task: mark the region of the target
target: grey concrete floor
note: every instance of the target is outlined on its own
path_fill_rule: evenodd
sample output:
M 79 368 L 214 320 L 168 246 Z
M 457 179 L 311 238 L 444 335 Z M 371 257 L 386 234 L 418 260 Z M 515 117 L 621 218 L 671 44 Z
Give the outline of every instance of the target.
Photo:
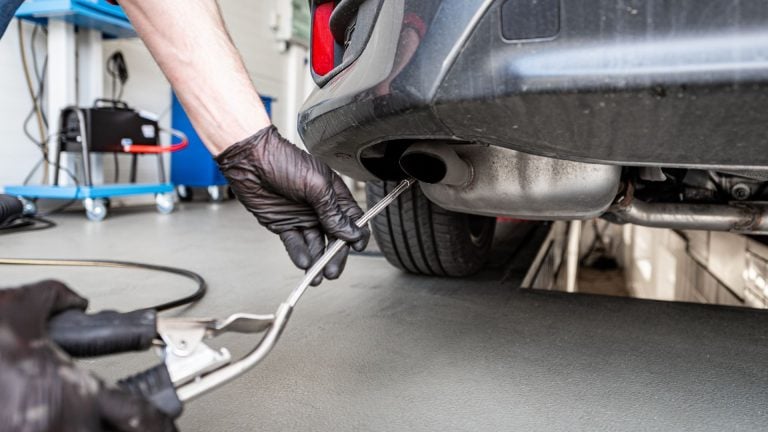
M 523 236 L 518 228 L 502 227 L 500 236 L 511 240 L 498 246 L 490 269 L 467 280 L 433 279 L 402 274 L 377 256 L 353 256 L 342 279 L 311 290 L 299 305 L 281 341 L 266 361 L 240 380 L 189 404 L 179 424 L 183 431 L 288 430 L 334 431 L 369 430 L 373 431 L 608 430 L 764 430 L 768 422 L 768 339 L 768 314 L 757 311 L 515 289 L 533 251 L 512 245 Z M 61 226 L 53 230 L 0 237 L 3 257 L 107 258 L 145 261 L 194 269 L 210 282 L 210 293 L 202 302 L 177 313 L 195 316 L 225 316 L 234 312 L 270 313 L 302 276 L 292 268 L 277 238 L 264 230 L 234 202 L 219 205 L 189 204 L 171 216 L 156 215 L 151 209 L 118 210 L 104 223 L 88 223 L 79 212 L 56 217 Z M 192 288 L 188 280 L 137 271 L 6 267 L 0 270 L 4 287 L 48 277 L 60 278 L 91 299 L 93 309 L 112 308 L 127 310 L 171 298 Z M 144 369 L 157 361 L 147 353 L 115 356 L 81 363 L 110 380 Z M 251 337 L 230 335 L 220 341 L 239 355 L 251 347 Z

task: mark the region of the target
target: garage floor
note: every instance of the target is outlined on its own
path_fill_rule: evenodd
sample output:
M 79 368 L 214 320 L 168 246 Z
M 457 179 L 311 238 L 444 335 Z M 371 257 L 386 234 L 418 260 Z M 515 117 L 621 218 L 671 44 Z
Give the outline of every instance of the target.
M 469 280 L 431 279 L 406 275 L 390 267 L 378 256 L 353 256 L 342 279 L 308 292 L 271 357 L 245 378 L 189 404 L 179 423 L 183 431 L 290 430 L 335 431 L 370 430 L 374 431 L 611 430 L 764 430 L 768 421 L 768 314 L 757 311 L 515 289 L 536 248 L 498 247 L 493 268 Z M 180 313 L 196 316 L 223 316 L 236 311 L 270 313 L 302 276 L 290 264 L 277 238 L 264 230 L 234 202 L 220 205 L 190 204 L 172 216 L 159 216 L 149 209 L 116 211 L 103 223 L 86 223 L 80 212 L 59 216 L 60 226 L 53 230 L 0 237 L 3 256 L 109 258 L 155 262 L 194 269 L 208 279 L 211 291 L 204 301 Z M 94 309 L 113 307 L 126 310 L 168 299 L 192 288 L 187 281 L 163 275 L 123 270 L 2 268 L 2 286 L 56 276 L 91 298 Z M 111 380 L 154 364 L 154 355 L 142 354 L 117 356 L 83 363 Z M 239 354 L 250 348 L 248 337 L 232 336 L 220 340 Z M 534 240 L 521 229 L 504 226 L 500 237 Z

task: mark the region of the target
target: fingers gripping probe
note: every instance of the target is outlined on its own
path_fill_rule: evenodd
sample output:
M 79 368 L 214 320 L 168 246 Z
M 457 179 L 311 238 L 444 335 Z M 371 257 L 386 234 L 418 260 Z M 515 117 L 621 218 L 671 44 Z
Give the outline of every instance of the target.
M 346 243 L 341 240 L 335 240 L 317 262 L 309 269 L 299 285 L 293 290 L 285 302 L 279 305 L 271 324 L 260 342 L 251 352 L 241 359 L 178 387 L 176 391 L 179 399 L 183 402 L 193 399 L 228 382 L 246 372 L 264 359 L 275 345 L 286 325 L 293 309 L 314 279 Z M 359 227 L 363 227 L 388 206 L 396 200 L 398 196 L 410 187 L 415 182 L 414 178 L 401 181 L 388 195 L 368 210 L 356 223 Z
M 336 240 L 328 246 L 325 253 L 321 257 L 307 272 L 304 278 L 301 282 L 292 292 L 285 303 L 294 307 L 315 278 L 346 243 L 342 240 Z M 400 182 L 398 186 L 372 207 L 356 222 L 356 225 L 361 228 L 365 227 L 371 220 L 392 203 L 396 200 L 399 195 L 410 187 L 416 181 L 413 179 L 407 179 Z

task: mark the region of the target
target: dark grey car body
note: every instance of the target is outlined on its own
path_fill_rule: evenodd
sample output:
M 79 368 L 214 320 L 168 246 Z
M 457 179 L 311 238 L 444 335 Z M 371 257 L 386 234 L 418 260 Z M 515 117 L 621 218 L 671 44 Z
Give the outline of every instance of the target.
M 556 21 L 556 32 L 539 37 L 533 29 L 528 39 L 506 40 L 505 27 L 502 7 L 519 1 L 485 0 L 384 0 L 363 54 L 310 97 L 300 115 L 300 131 L 309 149 L 340 171 L 358 178 L 372 177 L 360 160 L 364 147 L 384 141 L 443 138 L 485 143 L 558 158 L 632 165 L 761 167 L 768 165 L 768 153 L 764 150 L 768 134 L 768 3 L 762 0 L 724 1 L 715 0 L 637 1 L 597 0 L 569 1 L 540 1 L 555 9 L 543 13 L 530 6 L 535 15 L 519 19 Z M 416 52 L 386 90 L 378 87 L 394 65 L 405 14 L 420 13 L 427 30 Z M 355 29 L 364 38 L 365 29 Z M 540 24 L 547 30 L 552 22 Z
M 518 151 L 522 154 L 615 167 L 616 171 L 601 173 L 599 178 L 574 177 L 567 182 L 583 181 L 586 188 L 596 187 L 588 211 L 563 212 L 562 217 L 600 215 L 629 186 L 647 201 L 725 203 L 734 179 L 719 176 L 715 186 L 691 178 L 683 170 L 742 176 L 758 183 L 767 179 L 768 103 L 768 2 L 761 0 L 400 0 L 347 0 L 338 2 L 367 12 L 347 22 L 344 58 L 333 72 L 317 79 L 319 85 L 300 112 L 299 130 L 309 150 L 339 171 L 359 179 L 395 179 L 401 175 L 397 159 L 410 144 L 424 140 Z M 424 189 L 429 197 L 449 209 L 452 200 L 475 199 L 478 214 L 511 214 L 489 210 L 492 193 L 480 198 L 473 191 Z M 413 26 L 414 14 L 423 24 L 417 47 L 404 43 L 405 32 Z M 574 190 L 542 197 L 544 204 L 573 196 Z M 533 170 L 522 170 L 520 184 L 531 184 Z M 540 196 L 516 192 L 508 197 L 529 201 Z M 559 178 L 575 169 L 560 166 L 550 178 Z M 749 197 L 757 197 L 762 186 L 749 183 Z M 558 212 L 541 205 L 541 219 Z M 637 174 L 637 167 L 652 167 L 658 172 Z M 468 201 L 455 208 L 468 212 Z M 485 161 L 484 169 L 492 169 L 493 161 Z M 611 184 L 600 190 L 596 184 Z

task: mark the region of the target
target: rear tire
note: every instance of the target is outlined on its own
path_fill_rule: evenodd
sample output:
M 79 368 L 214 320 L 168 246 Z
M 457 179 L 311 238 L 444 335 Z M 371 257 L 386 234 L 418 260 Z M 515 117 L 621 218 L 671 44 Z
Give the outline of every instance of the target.
M 426 275 L 460 277 L 470 275 L 480 270 L 487 260 L 489 254 L 495 228 L 496 218 L 458 213 L 445 210 L 430 202 L 417 184 L 404 193 L 384 211 L 372 221 L 371 225 L 373 234 L 385 258 L 394 266 L 412 273 Z M 396 182 L 373 181 L 367 184 L 366 190 L 369 207 L 376 203 L 396 186 Z

